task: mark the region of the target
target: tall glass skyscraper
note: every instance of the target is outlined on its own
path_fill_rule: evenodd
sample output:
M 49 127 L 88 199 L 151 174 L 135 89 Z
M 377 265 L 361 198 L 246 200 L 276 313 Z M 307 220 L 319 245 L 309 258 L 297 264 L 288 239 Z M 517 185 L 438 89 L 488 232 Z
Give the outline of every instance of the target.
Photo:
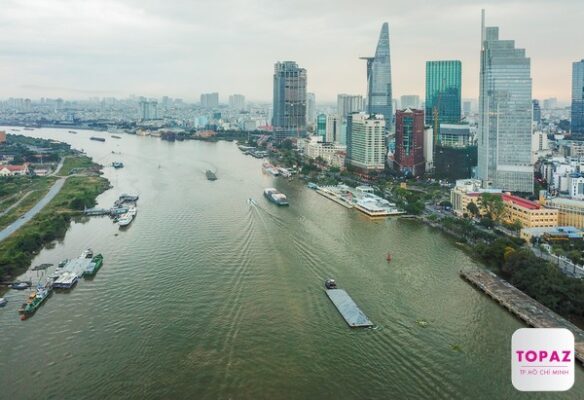
M 275 63 L 273 82 L 273 113 L 272 122 L 275 138 L 278 140 L 293 136 L 303 136 L 306 131 L 306 96 L 307 74 L 306 69 L 299 67 L 296 62 L 289 61 Z
M 388 23 L 383 23 L 374 57 L 363 57 L 367 62 L 367 110 L 369 114 L 382 114 L 386 122 L 386 130 L 392 130 L 393 113 L 392 94 L 391 71 L 390 53 L 389 32 Z
M 425 113 L 425 123 L 432 126 L 434 119 L 433 115 L 435 106 L 438 113 L 438 122 L 450 124 L 455 123 L 459 123 L 461 119 L 461 62 L 456 60 L 448 61 L 430 61 L 426 62 L 426 90 Z
M 572 76 L 572 92 L 571 115 L 571 130 L 572 134 L 576 134 L 581 137 L 584 133 L 584 59 L 573 63 Z
M 524 49 L 517 49 L 513 40 L 500 40 L 498 27 L 484 27 L 484 12 L 482 18 L 482 39 L 480 81 L 478 140 L 478 160 L 477 175 L 488 186 L 514 192 L 533 192 L 533 167 L 531 160 L 532 81 L 530 74 L 530 59 L 526 57 Z

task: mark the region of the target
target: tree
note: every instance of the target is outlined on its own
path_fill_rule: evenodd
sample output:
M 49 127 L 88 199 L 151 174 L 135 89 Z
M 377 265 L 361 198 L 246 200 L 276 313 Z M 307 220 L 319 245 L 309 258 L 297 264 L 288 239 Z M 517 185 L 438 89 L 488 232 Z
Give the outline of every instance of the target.
M 500 195 L 489 193 L 483 193 L 479 198 L 479 202 L 481 206 L 486 212 L 490 219 L 497 221 L 502 215 L 505 209 L 505 204 L 502 199 Z
M 469 202 L 466 208 L 473 217 L 477 217 L 480 215 L 480 211 L 475 202 Z

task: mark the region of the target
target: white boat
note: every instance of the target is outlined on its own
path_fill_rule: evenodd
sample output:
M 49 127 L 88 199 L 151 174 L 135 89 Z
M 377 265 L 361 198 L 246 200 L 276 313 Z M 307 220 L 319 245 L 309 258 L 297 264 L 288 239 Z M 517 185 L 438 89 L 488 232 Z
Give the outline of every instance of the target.
M 127 215 L 128 215 L 132 217 L 136 216 L 137 212 L 137 208 L 135 206 L 131 206 L 128 210 Z
M 131 215 L 127 213 L 121 216 L 118 221 L 119 226 L 122 227 L 128 226 L 133 220 L 134 217 Z
M 78 276 L 75 274 L 71 272 L 65 272 L 59 276 L 53 283 L 53 287 L 59 289 L 69 289 L 73 287 L 78 281 Z
M 4 298 L 0 298 L 0 307 L 4 307 L 7 303 L 7 300 Z

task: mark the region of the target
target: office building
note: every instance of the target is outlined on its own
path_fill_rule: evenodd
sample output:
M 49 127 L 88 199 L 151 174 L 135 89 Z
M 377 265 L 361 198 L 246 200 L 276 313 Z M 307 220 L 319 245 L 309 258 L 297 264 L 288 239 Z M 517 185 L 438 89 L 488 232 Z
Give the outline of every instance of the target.
M 372 115 L 379 114 L 383 115 L 386 126 L 386 130 L 393 131 L 393 109 L 392 86 L 390 52 L 389 29 L 387 23 L 383 23 L 374 57 L 363 57 L 367 62 L 367 112 Z
M 531 147 L 532 101 L 531 97 L 532 83 L 530 72 L 530 59 L 526 57 L 524 49 L 515 48 L 514 40 L 500 40 L 498 27 L 484 27 L 484 11 L 482 21 L 482 39 L 480 81 L 478 140 L 478 157 L 477 176 L 485 182 L 486 187 L 493 186 L 507 191 L 533 193 L 533 166 L 531 162 Z
M 466 116 L 470 115 L 472 112 L 472 102 L 467 100 L 465 101 L 463 101 L 463 114 Z
M 229 97 L 229 104 L 230 108 L 237 110 L 241 110 L 240 111 L 245 109 L 245 96 L 244 96 L 240 94 L 235 94 L 230 96 Z
M 296 62 L 290 61 L 276 62 L 274 69 L 273 82 L 273 110 L 272 123 L 274 136 L 276 140 L 281 140 L 287 137 L 299 137 L 305 135 L 306 131 L 306 100 L 307 74 L 306 69 L 300 68 Z
M 425 124 L 434 126 L 434 117 L 438 118 L 438 124 L 443 123 L 447 123 L 454 124 L 460 122 L 461 118 L 461 62 L 456 60 L 451 60 L 447 61 L 430 61 L 426 62 L 426 89 L 425 112 Z
M 395 170 L 405 175 L 418 176 L 422 175 L 425 170 L 424 147 L 424 133 L 425 129 L 424 118 L 424 111 L 417 109 L 396 110 L 395 148 L 394 159 L 394 166 Z
M 331 143 L 333 142 L 337 142 L 337 137 L 338 123 L 339 123 L 337 115 L 333 114 L 329 114 L 326 118 L 326 127 L 325 142 Z
M 385 144 L 385 121 L 382 114 L 372 115 L 363 112 L 351 114 L 347 117 L 347 131 L 346 135 L 347 147 L 347 154 L 346 163 L 364 172 L 378 171 L 385 169 L 385 161 L 387 152 Z
M 327 115 L 323 114 L 319 114 L 316 119 L 316 135 L 322 138 L 322 141 L 325 141 L 326 132 L 327 120 Z
M 584 59 L 573 63 L 572 72 L 572 91 L 571 114 L 571 131 L 572 135 L 584 136 Z

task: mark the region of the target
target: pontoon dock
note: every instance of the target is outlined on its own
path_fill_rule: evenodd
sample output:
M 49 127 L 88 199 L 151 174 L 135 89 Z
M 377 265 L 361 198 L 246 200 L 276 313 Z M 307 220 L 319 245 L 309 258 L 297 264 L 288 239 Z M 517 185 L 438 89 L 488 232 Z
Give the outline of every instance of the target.
M 371 327 L 373 324 L 359 308 L 345 290 L 341 289 L 327 289 L 326 293 L 350 327 Z

